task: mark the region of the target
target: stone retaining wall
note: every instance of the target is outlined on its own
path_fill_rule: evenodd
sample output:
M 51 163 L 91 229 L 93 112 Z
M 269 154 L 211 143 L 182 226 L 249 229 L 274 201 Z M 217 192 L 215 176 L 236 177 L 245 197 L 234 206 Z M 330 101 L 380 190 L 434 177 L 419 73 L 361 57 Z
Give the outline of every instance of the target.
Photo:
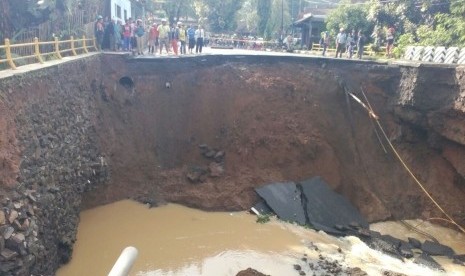
M 0 97 L 2 105 L 9 107 L 7 114 L 11 123 L 9 127 L 16 130 L 9 138 L 17 147 L 21 162 L 15 185 L 1 190 L 0 201 L 0 275 L 53 275 L 59 265 L 69 260 L 76 234 L 82 193 L 97 184 L 106 180 L 107 174 L 105 158 L 100 154 L 94 123 L 95 117 L 94 95 L 88 77 L 99 76 L 100 60 L 99 56 L 60 65 L 1 80 L 0 85 Z

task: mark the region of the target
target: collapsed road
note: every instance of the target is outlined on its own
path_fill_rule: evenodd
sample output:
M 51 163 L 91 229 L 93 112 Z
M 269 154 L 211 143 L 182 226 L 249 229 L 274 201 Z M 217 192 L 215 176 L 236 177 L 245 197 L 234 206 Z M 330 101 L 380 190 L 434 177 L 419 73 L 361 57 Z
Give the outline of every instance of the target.
M 129 58 L 123 55 L 98 54 L 41 69 L 2 78 L 0 84 L 0 268 L 5 275 L 53 274 L 57 267 L 69 260 L 75 241 L 80 211 L 129 197 L 156 206 L 169 201 L 207 210 L 247 210 L 260 199 L 254 189 L 266 183 L 294 181 L 320 175 L 332 189 L 343 196 L 370 222 L 416 218 L 427 219 L 444 216 L 405 170 L 386 145 L 381 145 L 366 110 L 355 104 L 347 105 L 346 93 L 340 83 L 340 79 L 361 99 L 358 88 L 363 88 L 390 141 L 427 190 L 447 213 L 460 225 L 464 225 L 465 167 L 465 67 L 386 63 L 291 56 L 202 56 L 174 59 Z M 206 144 L 215 154 L 206 156 L 199 146 Z

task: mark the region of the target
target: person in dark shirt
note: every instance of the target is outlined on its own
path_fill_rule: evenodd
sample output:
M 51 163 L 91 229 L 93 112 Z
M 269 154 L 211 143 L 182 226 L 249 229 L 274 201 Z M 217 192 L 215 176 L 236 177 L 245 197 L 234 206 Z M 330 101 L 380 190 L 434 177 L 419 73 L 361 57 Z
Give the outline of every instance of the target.
M 357 46 L 357 57 L 360 59 L 362 59 L 363 54 L 364 50 L 364 47 L 366 42 L 366 38 L 364 34 L 363 34 L 361 30 L 360 29 L 358 33 Z

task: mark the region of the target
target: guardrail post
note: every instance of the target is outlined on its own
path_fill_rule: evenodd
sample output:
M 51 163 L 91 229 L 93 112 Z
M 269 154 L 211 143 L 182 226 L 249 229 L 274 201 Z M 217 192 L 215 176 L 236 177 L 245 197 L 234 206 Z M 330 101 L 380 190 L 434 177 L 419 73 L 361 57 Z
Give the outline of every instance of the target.
M 10 46 L 10 41 L 9 39 L 5 39 L 5 46 L 6 58 L 11 69 L 16 69 L 16 65 L 15 65 L 13 60 L 12 58 Z
M 89 53 L 88 52 L 86 45 L 86 38 L 84 34 L 82 38 L 83 44 L 83 48 L 85 53 Z
M 34 40 L 34 45 L 35 55 L 39 62 L 39 63 L 43 64 L 44 62 L 41 56 L 40 51 L 39 41 L 37 37 L 35 37 Z
M 100 51 L 99 50 L 97 46 L 96 38 L 94 35 L 93 40 L 93 45 L 96 51 Z
M 62 59 L 62 58 L 59 47 L 59 42 L 58 37 L 54 37 L 54 41 L 55 53 L 58 59 Z
M 74 56 L 78 55 L 77 54 L 75 49 L 75 45 L 74 42 L 75 44 L 74 38 L 72 35 L 70 38 L 71 43 L 70 41 L 71 47 L 71 51 Z

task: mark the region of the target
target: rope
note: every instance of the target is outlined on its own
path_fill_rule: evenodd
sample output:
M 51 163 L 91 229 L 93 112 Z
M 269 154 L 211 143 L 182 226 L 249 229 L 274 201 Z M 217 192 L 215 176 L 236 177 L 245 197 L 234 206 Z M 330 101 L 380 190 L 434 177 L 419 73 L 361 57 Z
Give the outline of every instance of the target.
M 465 233 L 465 229 L 456 222 L 439 204 L 429 193 L 421 182 L 417 178 L 404 161 L 388 137 L 384 129 L 379 121 L 379 117 L 375 113 L 372 108 L 367 106 L 363 102 L 350 92 L 346 92 L 366 109 L 369 113 L 370 117 L 373 118 L 380 129 L 389 146 L 392 150 L 402 165 L 420 188 L 426 195 L 443 214 L 447 217 L 448 221 L 457 227 L 461 232 Z M 368 98 L 367 100 L 369 105 Z
M 387 153 L 387 151 L 385 147 L 384 143 L 383 143 L 378 131 L 372 120 L 370 120 L 370 124 L 371 124 L 375 132 L 377 138 L 382 148 L 385 153 L 386 155 Z M 365 93 L 364 92 L 363 88 L 361 88 L 362 93 L 367 103 L 367 104 L 371 111 L 372 109 L 372 107 Z

